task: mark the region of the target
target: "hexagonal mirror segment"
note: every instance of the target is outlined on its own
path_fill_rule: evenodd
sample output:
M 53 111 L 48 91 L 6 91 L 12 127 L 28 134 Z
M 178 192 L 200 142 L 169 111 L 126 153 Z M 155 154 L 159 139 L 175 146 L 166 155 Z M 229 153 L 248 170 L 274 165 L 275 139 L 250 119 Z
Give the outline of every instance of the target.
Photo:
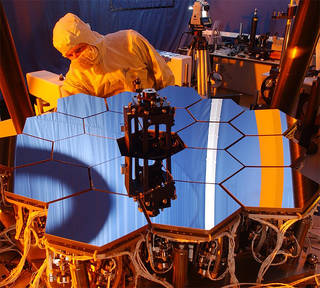
M 99 164 L 104 162 L 115 158 L 120 156 L 120 154 L 116 140 L 107 138 L 94 136 L 90 135 L 82 135 L 78 136 L 59 141 L 54 142 L 53 159 L 56 160 L 76 164 L 87 167 Z
M 304 205 L 308 205 L 309 201 L 315 196 L 318 185 L 314 182 L 314 192 L 306 192 L 306 195 L 299 195 L 299 191 L 294 189 L 293 184 L 293 173 L 296 173 L 302 180 L 305 179 L 301 174 L 289 168 L 275 167 L 256 168 L 252 167 L 247 167 L 242 170 L 223 183 L 222 186 L 232 193 L 243 205 L 249 207 L 272 208 L 304 208 Z M 303 203 L 297 200 L 300 197 L 304 198 Z
M 246 136 L 226 150 L 230 153 L 242 163 L 246 166 L 291 166 L 291 159 L 289 145 L 289 140 L 283 136 Z
M 231 120 L 241 114 L 245 110 L 231 99 L 203 99 L 190 107 L 188 109 L 197 121 L 202 121 L 223 122 L 227 122 Z
M 198 148 L 219 149 L 224 149 L 226 148 L 244 136 L 227 123 L 218 123 L 200 122 L 196 122 L 190 126 L 180 131 L 179 130 L 179 135 L 188 147 Z
M 82 119 L 75 117 L 58 113 L 47 113 L 35 117 L 27 118 L 24 128 L 23 133 L 44 139 L 54 141 L 64 139 L 85 133 L 84 132 Z
M 282 135 L 286 131 L 288 127 L 286 114 L 285 114 L 279 110 L 275 109 L 270 109 L 266 110 L 254 110 L 246 111 L 234 119 L 231 123 L 235 126 L 246 135 Z
M 201 100 L 201 98 L 195 89 L 187 87 L 169 86 L 158 91 L 158 94 L 162 97 L 166 97 L 168 102 L 170 102 L 170 106 L 173 106 L 177 108 L 185 108 Z
M 17 135 L 16 141 L 15 162 L 15 166 L 19 166 L 24 165 L 35 163 L 46 160 L 50 160 L 52 156 L 53 143 L 54 142 L 23 134 L 19 134 L 21 135 Z
M 59 99 L 58 102 L 57 111 L 60 112 L 82 118 L 91 116 L 102 112 L 107 111 L 106 103 L 104 98 L 97 97 L 80 93 Z
M 124 124 L 124 118 L 122 113 L 113 112 L 109 111 L 107 112 L 101 113 L 84 119 L 85 129 L 85 133 L 90 135 L 99 136 L 116 139 L 122 137 L 121 126 L 125 125 Z
M 137 93 L 131 92 L 123 92 L 114 96 L 107 98 L 107 104 L 108 110 L 114 112 L 123 113 L 123 107 L 129 104 L 132 100 L 135 95 L 137 95 Z
M 19 195 L 46 203 L 57 200 L 88 189 L 90 188 L 88 169 L 81 167 L 53 161 L 48 161 L 46 162 L 14 169 L 14 192 Z
M 117 158 L 107 161 L 98 165 L 92 166 L 90 169 L 92 184 L 94 188 L 102 191 L 115 193 L 127 195 L 127 191 L 124 184 L 124 176 L 121 170 L 122 165 L 124 165 L 125 161 L 124 157 L 117 157 Z
M 52 235 L 97 246 L 102 246 L 126 235 L 146 225 L 147 221 L 143 213 L 139 212 L 137 203 L 125 195 L 120 195 L 96 191 L 89 191 L 50 204 L 48 211 L 46 229 L 46 233 Z
M 172 155 L 172 174 L 175 180 L 187 181 L 206 182 L 206 165 L 207 149 L 199 149 L 185 148 L 185 149 L 176 154 Z
M 185 128 L 195 122 L 195 121 L 192 117 L 187 111 L 186 109 L 182 108 L 177 108 L 175 112 L 174 125 L 173 127 L 172 125 L 172 131 L 175 132 L 176 132 Z

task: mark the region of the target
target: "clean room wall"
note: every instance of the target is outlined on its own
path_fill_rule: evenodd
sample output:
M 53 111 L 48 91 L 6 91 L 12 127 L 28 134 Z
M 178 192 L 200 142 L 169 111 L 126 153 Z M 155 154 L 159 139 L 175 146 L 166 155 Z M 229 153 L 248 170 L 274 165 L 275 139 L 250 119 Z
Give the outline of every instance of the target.
M 173 52 L 177 47 L 181 33 L 188 30 L 188 24 L 192 11 L 187 8 L 194 2 L 189 0 L 78 0 L 2 0 L 13 35 L 24 74 L 28 72 L 45 69 L 57 73 L 66 73 L 69 64 L 52 45 L 52 30 L 56 21 L 66 13 L 71 12 L 76 14 L 86 22 L 90 23 L 92 28 L 102 34 L 108 33 L 123 29 L 135 29 L 145 36 L 156 48 Z M 251 18 L 254 8 L 258 8 L 259 18 L 258 33 L 265 33 L 272 30 L 274 26 L 270 18 L 273 10 L 286 10 L 288 0 L 210 0 L 210 13 L 213 21 L 219 20 L 223 30 L 237 32 L 240 22 L 244 23 L 244 33 L 249 31 Z M 284 26 L 280 23 L 278 30 L 282 30 Z M 125 7 L 134 8 L 138 9 L 126 10 Z M 154 6 L 165 6 L 160 8 Z

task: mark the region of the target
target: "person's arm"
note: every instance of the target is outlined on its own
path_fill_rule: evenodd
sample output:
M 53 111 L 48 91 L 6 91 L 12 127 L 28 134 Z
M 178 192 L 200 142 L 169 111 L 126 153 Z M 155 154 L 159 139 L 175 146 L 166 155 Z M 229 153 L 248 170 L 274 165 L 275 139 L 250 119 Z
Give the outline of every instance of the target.
M 81 93 L 87 94 L 89 95 L 93 95 L 93 94 L 90 90 L 91 85 L 88 80 L 84 73 L 77 69 L 73 69 L 71 66 L 66 76 L 61 90 L 62 90 L 63 95 L 67 96 L 76 94 Z
M 133 34 L 135 39 L 135 43 L 139 49 L 145 52 L 145 56 L 149 69 L 153 71 L 153 73 L 155 80 L 155 86 L 154 88 L 158 90 L 162 88 L 170 85 L 174 85 L 175 81 L 174 76 L 171 70 L 164 60 L 150 43 L 142 35 L 137 32 L 132 30 L 131 34 Z

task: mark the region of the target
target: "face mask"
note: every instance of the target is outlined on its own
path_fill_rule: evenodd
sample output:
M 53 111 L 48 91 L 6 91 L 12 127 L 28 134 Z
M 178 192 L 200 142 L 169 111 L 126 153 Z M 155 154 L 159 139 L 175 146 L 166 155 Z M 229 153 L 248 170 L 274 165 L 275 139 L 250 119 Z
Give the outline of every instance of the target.
M 91 68 L 93 66 L 99 62 L 99 52 L 97 48 L 97 47 L 89 45 L 79 56 L 79 57 L 74 60 L 73 59 L 74 66 L 78 67 L 78 68 L 86 70 Z

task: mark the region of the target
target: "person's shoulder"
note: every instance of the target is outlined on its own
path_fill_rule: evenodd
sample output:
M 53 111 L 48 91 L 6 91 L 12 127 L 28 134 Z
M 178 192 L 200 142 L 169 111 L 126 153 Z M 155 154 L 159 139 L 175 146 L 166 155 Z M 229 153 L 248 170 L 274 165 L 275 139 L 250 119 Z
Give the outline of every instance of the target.
M 75 81 L 77 78 L 77 81 L 82 81 L 88 78 L 88 74 L 91 74 L 90 70 L 79 69 L 79 67 L 75 66 L 74 63 L 71 63 L 68 71 L 66 75 L 66 79 L 73 79 Z
M 116 32 L 108 34 L 107 35 L 107 36 L 112 37 L 123 37 L 127 38 L 132 37 L 139 37 L 142 35 L 140 34 L 136 31 L 131 29 L 126 29 L 128 30 L 120 30 Z
M 134 30 L 130 29 L 128 30 L 124 30 L 127 31 L 127 35 L 131 36 L 129 37 L 134 37 L 140 39 L 144 39 L 144 37 L 138 32 Z
M 135 43 L 143 40 L 143 38 L 137 31 L 130 29 L 127 30 L 120 30 L 116 32 L 108 34 L 105 36 L 105 40 L 106 46 L 111 47 L 122 45 L 123 46 L 127 46 L 129 42 L 131 45 Z
M 130 35 L 140 35 L 138 32 L 132 29 L 127 29 L 129 30 L 123 30 L 125 31 Z

